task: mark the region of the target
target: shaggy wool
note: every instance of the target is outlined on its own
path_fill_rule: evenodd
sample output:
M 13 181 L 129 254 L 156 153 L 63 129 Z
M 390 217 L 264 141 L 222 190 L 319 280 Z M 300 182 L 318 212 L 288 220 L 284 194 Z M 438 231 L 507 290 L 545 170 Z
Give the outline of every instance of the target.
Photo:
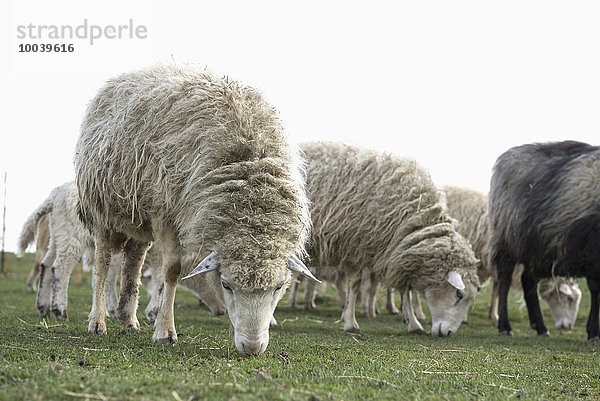
M 89 104 L 82 126 L 75 157 L 76 179 L 80 197 L 79 207 L 82 220 L 92 231 L 117 232 L 142 241 L 151 241 L 156 232 L 152 227 L 169 227 L 173 229 L 184 252 L 194 252 L 203 257 L 216 250 L 222 264 L 231 268 L 231 279 L 247 290 L 270 287 L 286 268 L 289 253 L 303 254 L 310 223 L 302 173 L 302 162 L 297 150 L 286 138 L 276 111 L 265 101 L 259 91 L 190 66 L 159 65 L 143 70 L 125 74 L 108 81 Z
M 454 228 L 454 221 L 448 216 L 443 195 L 432 181 L 428 173 L 414 160 L 338 143 L 324 142 L 305 143 L 301 146 L 307 160 L 307 187 L 311 202 L 311 215 L 313 223 L 312 242 L 310 250 L 311 264 L 323 266 L 339 266 L 359 268 L 371 268 L 384 278 L 384 283 L 401 291 L 409 287 L 419 290 L 445 285 L 448 271 L 455 270 L 462 275 L 464 282 L 479 286 L 476 265 L 477 261 L 469 244 Z

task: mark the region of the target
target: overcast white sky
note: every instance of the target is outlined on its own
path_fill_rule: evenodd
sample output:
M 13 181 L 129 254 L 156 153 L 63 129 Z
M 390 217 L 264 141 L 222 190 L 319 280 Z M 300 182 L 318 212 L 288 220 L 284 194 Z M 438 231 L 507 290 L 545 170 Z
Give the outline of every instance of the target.
M 22 223 L 53 188 L 74 177 L 72 159 L 79 126 L 87 103 L 105 80 L 117 74 L 157 62 L 195 63 L 260 89 L 277 109 L 293 142 L 322 139 L 342 141 L 413 157 L 428 169 L 437 183 L 462 185 L 483 191 L 488 189 L 491 168 L 497 156 L 510 147 L 528 142 L 573 139 L 599 145 L 600 117 L 600 1 L 432 1 L 390 2 L 308 1 L 297 2 L 269 1 L 104 1 L 100 2 L 11 0 L 0 7 L 0 35 L 2 95 L 0 173 L 8 172 L 6 231 L 6 249 L 13 252 Z M 18 25 L 82 25 L 86 18 L 89 26 L 126 25 L 130 20 L 147 28 L 147 39 L 99 39 L 91 46 L 88 39 L 45 40 L 16 38 Z M 73 43 L 76 51 L 64 54 L 18 53 L 20 43 Z

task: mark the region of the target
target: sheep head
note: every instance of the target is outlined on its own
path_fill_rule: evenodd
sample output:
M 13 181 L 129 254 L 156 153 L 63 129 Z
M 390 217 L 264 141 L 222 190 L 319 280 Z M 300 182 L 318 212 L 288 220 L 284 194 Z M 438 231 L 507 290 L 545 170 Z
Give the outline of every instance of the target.
M 209 280 L 216 288 L 220 287 L 222 296 L 227 309 L 231 324 L 230 329 L 232 340 L 238 352 L 245 356 L 262 354 L 266 350 L 269 340 L 269 329 L 277 303 L 281 299 L 291 280 L 293 271 L 304 275 L 310 279 L 320 282 L 296 256 L 292 255 L 288 258 L 287 266 L 280 266 L 276 273 L 275 280 L 269 280 L 274 284 L 259 288 L 247 288 L 239 284 L 231 272 L 236 270 L 235 264 L 240 262 L 233 262 L 228 266 L 222 265 L 217 253 L 213 251 L 192 270 L 184 279 L 200 274 L 212 272 Z
M 477 287 L 469 282 L 465 283 L 461 275 L 457 271 L 453 270 L 447 273 L 445 284 L 441 286 L 425 288 L 424 293 L 424 297 L 431 312 L 432 322 L 432 335 L 437 336 L 448 336 L 456 333 L 462 322 L 466 320 L 466 316 L 469 306 L 478 292 Z

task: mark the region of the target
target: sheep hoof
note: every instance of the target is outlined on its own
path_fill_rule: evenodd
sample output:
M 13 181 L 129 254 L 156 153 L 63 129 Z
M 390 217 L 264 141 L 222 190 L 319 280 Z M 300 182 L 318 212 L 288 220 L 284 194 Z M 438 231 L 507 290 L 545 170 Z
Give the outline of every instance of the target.
M 41 317 L 46 317 L 50 316 L 50 307 L 45 305 L 37 305 L 37 308 L 39 312 Z
M 388 313 L 392 315 L 397 315 L 399 314 L 399 310 L 397 309 L 388 309 Z
M 425 335 L 427 334 L 425 330 L 419 328 L 419 329 L 410 330 L 408 333 L 410 334 L 421 335 Z
M 177 335 L 174 331 L 168 330 L 167 329 L 166 333 L 161 334 L 157 334 L 155 333 L 153 337 L 153 341 L 158 344 L 170 344 L 168 343 L 175 345 L 177 342 Z
M 140 330 L 140 326 L 138 322 L 137 321 L 135 322 L 129 323 L 125 325 L 121 325 L 121 329 L 120 333 L 123 334 L 135 332 L 139 332 Z
M 352 333 L 355 334 L 360 333 L 360 328 L 351 326 L 352 327 L 344 328 L 344 331 L 348 333 Z
M 95 335 L 102 335 L 107 333 L 106 324 L 103 322 L 90 322 L 90 324 L 88 330 L 88 334 Z
M 590 343 L 596 343 L 600 342 L 600 337 L 596 336 L 595 337 L 589 338 L 588 341 Z
M 219 316 L 224 315 L 226 311 L 221 309 L 218 309 L 213 312 L 214 317 L 215 316 Z
M 548 331 L 544 331 L 546 332 L 538 333 L 538 336 L 545 337 L 550 337 L 550 332 Z
M 68 321 L 68 316 L 66 310 L 61 311 L 60 309 L 53 308 L 52 311 L 57 320 L 64 321 Z
M 499 331 L 499 335 L 502 336 L 508 336 L 512 337 L 513 335 L 513 334 L 512 330 L 507 331 L 505 330 L 501 330 L 503 331 Z

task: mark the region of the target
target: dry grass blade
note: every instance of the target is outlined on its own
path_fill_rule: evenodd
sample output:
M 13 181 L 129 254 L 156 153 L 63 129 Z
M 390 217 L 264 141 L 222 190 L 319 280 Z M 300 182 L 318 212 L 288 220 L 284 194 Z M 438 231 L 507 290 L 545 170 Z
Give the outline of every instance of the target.
M 97 399 L 105 401 L 109 399 L 100 393 L 96 394 L 82 393 L 78 393 L 67 391 L 62 392 L 66 395 L 73 397 L 89 399 Z
M 441 371 L 437 372 L 431 371 L 421 371 L 421 373 L 428 374 L 448 374 L 463 375 L 467 375 L 478 374 L 475 372 L 463 372 L 459 371 L 455 372 L 451 371 Z

